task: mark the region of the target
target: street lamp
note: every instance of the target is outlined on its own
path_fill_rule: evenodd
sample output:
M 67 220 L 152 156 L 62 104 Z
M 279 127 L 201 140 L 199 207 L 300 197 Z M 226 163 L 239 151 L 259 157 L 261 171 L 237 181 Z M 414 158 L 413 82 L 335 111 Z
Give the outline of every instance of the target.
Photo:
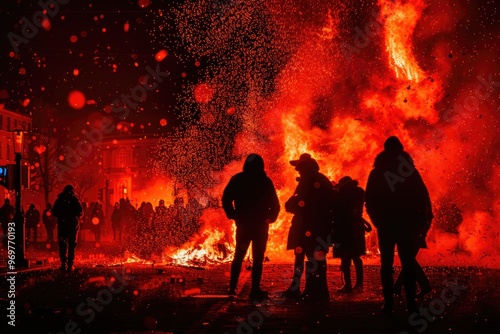
M 15 215 L 13 219 L 15 224 L 15 247 L 16 251 L 15 256 L 15 264 L 17 268 L 28 267 L 28 262 L 25 256 L 25 232 L 24 217 L 21 205 L 21 190 L 22 186 L 21 163 L 23 151 L 23 138 L 24 132 L 20 129 L 12 130 L 13 136 L 15 159 L 15 180 L 14 184 L 16 199 Z

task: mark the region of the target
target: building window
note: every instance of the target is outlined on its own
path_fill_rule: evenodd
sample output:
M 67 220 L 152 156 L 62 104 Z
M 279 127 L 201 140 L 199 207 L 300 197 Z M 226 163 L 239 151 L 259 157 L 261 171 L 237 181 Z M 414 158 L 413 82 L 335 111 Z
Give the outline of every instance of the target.
M 117 166 L 120 167 L 128 167 L 129 163 L 129 155 L 126 148 L 120 148 L 117 153 Z
M 3 159 L 3 144 L 4 143 L 0 142 L 0 159 Z
M 14 119 L 14 129 L 18 129 L 18 120 L 16 119 Z
M 11 129 L 11 121 L 10 117 L 7 117 L 7 131 L 10 131 Z
M 7 143 L 7 160 L 11 160 L 11 144 L 9 143 Z
M 3 115 L 0 115 L 0 130 L 3 129 Z

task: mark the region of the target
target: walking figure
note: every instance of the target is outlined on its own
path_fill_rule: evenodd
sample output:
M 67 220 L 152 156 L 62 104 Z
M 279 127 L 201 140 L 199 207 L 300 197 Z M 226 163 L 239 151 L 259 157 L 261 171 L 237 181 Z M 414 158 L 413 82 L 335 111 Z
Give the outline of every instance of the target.
M 243 171 L 233 176 L 224 190 L 222 198 L 223 208 L 228 218 L 236 221 L 236 251 L 231 267 L 229 294 L 232 295 L 236 294 L 236 289 L 243 260 L 251 242 L 253 259 L 252 276 L 252 287 L 249 298 L 256 301 L 268 298 L 268 293 L 260 289 L 260 283 L 262 274 L 264 255 L 267 246 L 269 224 L 274 222 L 277 218 L 280 208 L 275 188 L 271 180 L 264 171 L 264 162 L 261 156 L 251 153 L 246 159 L 243 167 Z
M 15 213 L 15 209 L 10 203 L 10 199 L 6 198 L 4 201 L 4 205 L 0 208 L 0 222 L 2 226 L 3 232 L 3 238 L 2 240 L 4 248 L 7 248 L 7 237 L 8 223 L 13 221 L 13 218 Z
M 403 279 L 406 296 L 406 304 L 408 311 L 412 313 L 417 311 L 416 296 L 416 273 L 417 263 L 415 257 L 419 247 L 419 241 L 426 232 L 433 218 L 428 191 L 409 154 L 405 152 L 402 144 L 397 137 L 391 136 L 384 142 L 384 149 L 376 158 L 366 186 L 366 208 L 371 220 L 377 229 L 381 262 L 381 276 L 384 298 L 384 305 L 382 309 L 385 313 L 391 313 L 393 309 L 393 295 L 394 289 L 393 268 L 395 244 L 398 248 L 398 254 L 402 265 Z
M 287 249 L 294 249 L 295 257 L 294 272 L 291 287 L 284 293 L 285 297 L 297 297 L 300 293 L 300 280 L 304 266 L 304 255 L 307 259 L 306 266 L 306 282 L 304 291 L 299 297 L 304 301 L 320 302 L 329 301 L 329 293 L 327 283 L 327 270 L 326 255 L 331 244 L 331 227 L 336 196 L 332 183 L 326 176 L 319 172 L 320 168 L 316 160 L 312 158 L 310 154 L 305 153 L 301 155 L 299 159 L 290 161 L 291 165 L 299 172 L 300 178 L 295 192 L 285 205 L 286 211 L 294 214 L 288 238 Z
M 77 235 L 79 228 L 79 219 L 82 214 L 82 207 L 78 199 L 75 195 L 73 186 L 67 185 L 57 198 L 52 209 L 52 214 L 57 218 L 58 226 L 58 230 L 59 252 L 61 264 L 60 270 L 72 271 L 74 262 Z
M 365 232 L 371 231 L 371 226 L 362 218 L 365 191 L 359 186 L 357 181 L 348 176 L 341 178 L 336 186 L 338 193 L 338 199 L 334 213 L 333 235 L 334 249 L 334 258 L 341 258 L 341 269 L 344 279 L 344 286 L 337 292 L 344 293 L 349 293 L 354 290 L 363 290 L 363 265 L 361 256 L 366 254 Z M 350 272 L 351 260 L 354 264 L 356 275 L 356 282 L 353 288 L 351 284 L 351 274 Z
M 26 229 L 26 240 L 29 241 L 31 234 L 31 230 L 33 230 L 33 241 L 35 242 L 37 241 L 37 237 L 38 225 L 40 221 L 40 212 L 35 208 L 35 204 L 30 204 L 29 208 L 26 213 L 25 217 Z

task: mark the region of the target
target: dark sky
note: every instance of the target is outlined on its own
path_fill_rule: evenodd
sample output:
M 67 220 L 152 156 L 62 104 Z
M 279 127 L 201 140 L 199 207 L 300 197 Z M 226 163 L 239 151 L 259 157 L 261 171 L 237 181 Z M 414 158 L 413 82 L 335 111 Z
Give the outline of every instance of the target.
M 148 74 L 147 67 L 170 73 L 154 90 L 148 91 L 145 100 L 140 102 L 126 119 L 136 125 L 129 130 L 145 132 L 171 131 L 177 123 L 175 108 L 176 101 L 181 98 L 189 84 L 196 81 L 197 72 L 204 64 L 195 64 L 196 59 L 189 57 L 176 40 L 176 31 L 162 32 L 169 35 L 169 46 L 155 38 L 152 27 L 158 16 L 151 13 L 160 9 L 168 11 L 177 4 L 171 1 L 127 1 L 122 0 L 88 1 L 73 0 L 53 8 L 54 16 L 49 13 L 50 29 L 41 28 L 23 43 L 19 44 L 19 53 L 15 54 L 9 38 L 16 34 L 23 37 L 21 19 L 25 16 L 31 24 L 34 15 L 42 10 L 36 1 L 9 1 L 0 3 L 0 19 L 2 23 L 3 39 L 0 60 L 2 102 L 9 109 L 31 114 L 36 119 L 45 119 L 49 109 L 55 110 L 53 116 L 70 129 L 81 126 L 81 122 L 89 121 L 96 112 L 103 114 L 110 111 L 110 104 L 124 94 L 128 94 L 139 84 L 142 77 Z M 83 108 L 76 110 L 68 106 L 68 95 L 73 89 L 85 93 L 87 103 Z M 161 62 L 155 61 L 155 53 L 166 48 L 169 55 Z M 167 120 L 168 126 L 160 126 L 160 119 Z M 128 23 L 129 28 L 126 33 L 124 26 Z M 73 75 L 76 68 L 78 75 Z

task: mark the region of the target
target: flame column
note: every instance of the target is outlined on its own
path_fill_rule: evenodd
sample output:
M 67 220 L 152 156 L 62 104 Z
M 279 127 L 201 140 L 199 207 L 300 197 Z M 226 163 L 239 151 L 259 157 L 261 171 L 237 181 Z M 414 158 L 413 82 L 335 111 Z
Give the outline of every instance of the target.
M 16 268 L 23 268 L 28 267 L 28 262 L 25 256 L 25 232 L 24 215 L 22 211 L 21 200 L 22 177 L 21 173 L 21 165 L 23 149 L 23 131 L 18 129 L 11 131 L 13 132 L 15 159 L 15 181 L 14 185 L 16 198 L 15 214 L 13 219 L 15 224 L 15 264 Z

